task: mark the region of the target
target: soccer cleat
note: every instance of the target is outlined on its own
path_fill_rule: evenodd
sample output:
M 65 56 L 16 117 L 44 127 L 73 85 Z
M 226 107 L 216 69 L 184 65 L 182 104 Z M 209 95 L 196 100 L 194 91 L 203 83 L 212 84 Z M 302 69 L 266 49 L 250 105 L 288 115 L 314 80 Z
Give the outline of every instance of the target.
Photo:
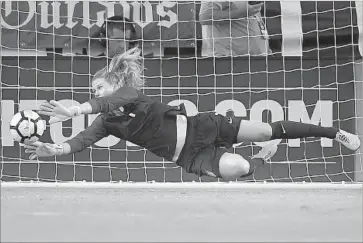
M 276 143 L 273 142 L 263 147 L 262 148 L 257 154 L 252 157 L 252 159 L 260 158 L 261 159 L 265 162 L 266 162 L 272 158 L 275 154 L 277 151 L 278 147 Z
M 339 130 L 336 135 L 335 141 L 336 141 L 342 144 L 349 149 L 353 151 L 355 151 L 359 149 L 361 141 L 360 140 L 358 136 L 347 132 L 343 130 Z

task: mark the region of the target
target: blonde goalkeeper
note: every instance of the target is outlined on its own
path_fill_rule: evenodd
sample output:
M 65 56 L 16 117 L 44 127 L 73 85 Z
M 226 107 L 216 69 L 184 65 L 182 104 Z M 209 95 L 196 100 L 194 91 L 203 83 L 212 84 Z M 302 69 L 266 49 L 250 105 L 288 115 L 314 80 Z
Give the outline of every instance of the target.
M 31 158 L 53 156 L 79 152 L 107 136 L 112 135 L 143 147 L 161 157 L 174 162 L 189 173 L 193 173 L 199 176 L 205 175 L 222 178 L 226 180 L 233 180 L 250 175 L 254 172 L 256 168 L 268 160 L 275 154 L 277 147 L 276 143 L 271 143 L 261 149 L 259 153 L 250 158 L 228 152 L 227 148 L 236 143 L 245 142 L 258 142 L 279 139 L 289 139 L 311 137 L 324 137 L 333 139 L 354 151 L 360 147 L 360 141 L 358 136 L 333 127 L 323 127 L 315 125 L 288 121 L 281 121 L 270 123 L 243 120 L 237 117 L 227 117 L 214 113 L 202 113 L 195 116 L 187 116 L 183 105 L 176 107 L 163 104 L 143 94 L 140 90 L 145 82 L 142 76 L 143 66 L 140 60 L 140 49 L 134 48 L 122 54 L 114 56 L 108 67 L 104 67 L 96 73 L 92 81 L 95 98 L 78 106 L 65 107 L 56 101 L 46 102 L 40 106 L 39 113 L 50 116 L 50 123 L 61 122 L 68 119 L 85 114 L 100 114 L 90 126 L 73 138 L 61 144 L 53 144 L 38 142 L 25 146 Z

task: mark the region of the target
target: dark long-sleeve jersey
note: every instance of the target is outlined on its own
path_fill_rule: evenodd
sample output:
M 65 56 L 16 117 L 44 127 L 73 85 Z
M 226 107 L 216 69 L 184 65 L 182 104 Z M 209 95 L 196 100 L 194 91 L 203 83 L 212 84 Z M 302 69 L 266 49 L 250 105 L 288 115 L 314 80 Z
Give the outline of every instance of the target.
M 101 113 L 90 126 L 73 138 L 67 141 L 71 148 L 71 154 L 80 151 L 95 143 L 101 139 L 110 135 L 126 140 L 145 148 L 155 154 L 168 160 L 172 160 L 174 154 L 177 139 L 176 126 L 176 115 L 181 114 L 185 115 L 185 111 L 180 110 L 176 107 L 165 105 L 146 96 L 139 91 L 129 87 L 122 87 L 109 96 L 92 99 L 89 102 L 92 108 L 92 114 Z

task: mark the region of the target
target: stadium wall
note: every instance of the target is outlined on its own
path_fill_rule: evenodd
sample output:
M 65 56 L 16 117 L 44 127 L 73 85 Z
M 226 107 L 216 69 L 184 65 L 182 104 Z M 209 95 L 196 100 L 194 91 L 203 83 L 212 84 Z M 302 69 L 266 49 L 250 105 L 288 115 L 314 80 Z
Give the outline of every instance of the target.
M 229 109 L 233 109 L 236 115 L 255 120 L 274 121 L 281 119 L 310 122 L 327 126 L 333 125 L 355 133 L 356 115 L 354 84 L 354 65 L 350 60 L 328 59 L 319 61 L 314 59 L 264 57 L 244 59 L 194 59 L 158 59 L 145 61 L 147 82 L 144 92 L 160 101 L 174 105 L 181 101 L 185 102 L 189 116 L 199 112 L 216 111 L 223 114 Z M 74 155 L 62 156 L 42 161 L 28 161 L 23 149 L 13 142 L 7 128 L 8 122 L 14 113 L 21 109 L 34 109 L 41 100 L 55 99 L 70 104 L 70 98 L 82 103 L 92 97 L 89 89 L 91 74 L 106 64 L 106 60 L 100 59 L 33 57 L 22 58 L 3 58 L 2 67 L 2 82 L 7 84 L 4 89 L 1 105 L 7 109 L 1 109 L 1 138 L 0 149 L 2 180 L 26 180 L 31 179 L 73 181 L 162 181 L 172 182 L 179 181 L 214 181 L 209 178 L 200 178 L 185 173 L 174 164 L 164 161 L 139 147 L 112 137 L 101 141 L 95 146 Z M 330 140 L 308 139 L 304 141 L 293 140 L 281 142 L 277 153 L 272 162 L 264 167 L 247 180 L 288 182 L 292 181 L 337 182 L 354 180 L 354 155 Z M 66 123 L 51 126 L 42 139 L 45 142 L 61 143 L 75 135 L 89 125 L 96 116 L 78 117 Z M 256 153 L 259 145 L 244 144 L 232 149 L 246 157 Z

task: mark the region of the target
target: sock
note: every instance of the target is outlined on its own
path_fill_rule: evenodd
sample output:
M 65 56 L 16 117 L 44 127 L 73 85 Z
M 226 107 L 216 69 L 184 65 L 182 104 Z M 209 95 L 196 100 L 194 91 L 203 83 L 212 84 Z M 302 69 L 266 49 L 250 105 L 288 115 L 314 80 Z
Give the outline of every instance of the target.
M 261 168 L 265 163 L 263 160 L 264 159 L 257 158 L 251 159 L 253 158 L 246 157 L 245 158 L 250 164 L 250 168 L 248 173 L 240 176 L 240 178 L 248 177 L 249 176 L 255 173 L 255 171 Z
M 270 124 L 272 128 L 272 133 L 271 140 L 276 139 L 292 139 L 296 138 L 319 137 L 323 137 L 333 139 L 335 138 L 337 133 L 339 130 L 333 127 L 323 127 L 311 124 L 289 121 L 279 121 Z

